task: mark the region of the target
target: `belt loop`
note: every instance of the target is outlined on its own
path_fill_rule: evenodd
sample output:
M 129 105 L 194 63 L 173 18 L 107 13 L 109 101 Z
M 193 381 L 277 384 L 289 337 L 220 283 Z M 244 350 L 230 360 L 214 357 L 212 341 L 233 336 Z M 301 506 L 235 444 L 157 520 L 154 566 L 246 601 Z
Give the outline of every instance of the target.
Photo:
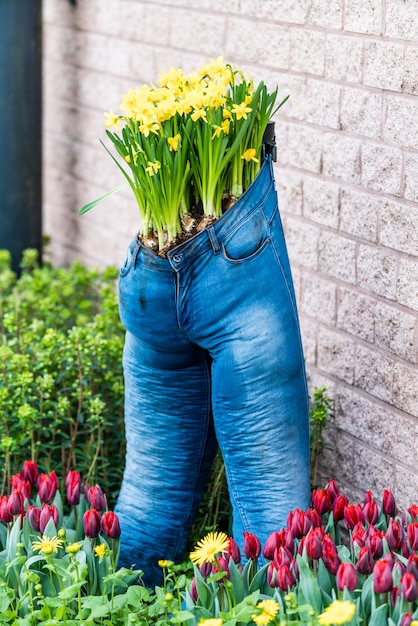
M 213 225 L 210 226 L 206 228 L 208 235 L 214 254 L 219 254 L 219 253 L 221 249 L 218 241 L 216 235 Z

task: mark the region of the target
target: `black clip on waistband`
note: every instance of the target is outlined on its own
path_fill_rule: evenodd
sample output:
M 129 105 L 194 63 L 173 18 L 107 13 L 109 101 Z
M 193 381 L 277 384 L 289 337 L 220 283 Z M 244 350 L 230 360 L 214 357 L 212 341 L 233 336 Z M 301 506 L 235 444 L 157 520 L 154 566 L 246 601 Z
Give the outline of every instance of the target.
M 262 163 L 268 155 L 271 155 L 273 163 L 277 161 L 277 150 L 275 138 L 275 121 L 269 121 L 266 128 L 263 137 L 261 157 Z

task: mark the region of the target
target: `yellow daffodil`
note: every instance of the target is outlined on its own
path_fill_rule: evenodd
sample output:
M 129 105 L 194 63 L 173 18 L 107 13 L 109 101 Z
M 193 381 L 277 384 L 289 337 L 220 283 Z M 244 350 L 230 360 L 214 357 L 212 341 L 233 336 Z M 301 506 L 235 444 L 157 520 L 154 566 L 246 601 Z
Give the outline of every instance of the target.
M 40 540 L 32 543 L 33 550 L 42 552 L 45 556 L 49 556 L 53 553 L 58 553 L 58 549 L 62 547 L 63 541 L 56 536 L 51 538 L 44 535 Z
M 118 131 L 120 128 L 120 124 L 121 118 L 113 112 L 113 110 L 108 111 L 110 112 L 106 112 L 104 113 L 105 119 L 105 124 L 106 128 L 110 128 L 114 126 Z
M 232 113 L 236 115 L 236 119 L 238 120 L 243 119 L 247 120 L 247 114 L 251 112 L 252 108 L 247 106 L 246 102 L 245 101 L 240 104 L 234 103 L 232 106 Z
M 148 167 L 145 168 L 145 171 L 151 176 L 155 175 L 158 172 L 161 167 L 161 164 L 157 161 L 153 161 L 155 162 L 148 161 Z
M 230 120 L 228 119 L 224 119 L 221 125 L 221 126 L 224 133 L 226 136 L 229 132 L 230 128 Z
M 222 126 L 214 125 L 213 127 L 214 131 L 212 136 L 212 140 L 215 138 L 219 137 L 223 131 L 223 130 Z
M 334 600 L 325 610 L 325 611 L 318 616 L 318 623 L 322 625 L 340 625 L 349 622 L 354 617 L 356 610 L 356 605 L 348 600 L 343 601 L 339 600 Z
M 160 126 L 155 120 L 152 119 L 144 121 L 139 127 L 139 131 L 146 137 L 147 137 L 149 136 L 150 132 L 157 134 L 159 130 Z
M 194 550 L 190 554 L 190 560 L 199 566 L 205 563 L 212 563 L 218 553 L 221 553 L 229 547 L 229 540 L 227 536 L 224 532 L 209 532 L 203 539 L 199 540 Z
M 257 163 L 260 161 L 255 157 L 257 151 L 253 148 L 249 148 L 242 154 L 241 159 L 243 159 L 247 162 L 253 161 Z
M 95 546 L 94 551 L 97 557 L 102 558 L 104 558 L 106 554 L 107 549 L 106 545 L 102 544 Z
M 203 108 L 199 108 L 201 109 L 195 109 L 191 115 L 192 116 L 190 116 L 193 121 L 196 122 L 200 119 L 201 119 L 205 122 L 207 122 L 206 115 L 206 110 Z
M 172 151 L 177 152 L 180 146 L 181 137 L 180 134 L 177 134 L 173 137 L 168 137 L 167 140 L 171 152 Z
M 252 620 L 259 626 L 264 626 L 270 623 L 275 617 L 279 610 L 279 604 L 275 600 L 269 599 L 260 601 L 256 606 L 256 609 L 259 609 L 259 612 L 251 615 Z

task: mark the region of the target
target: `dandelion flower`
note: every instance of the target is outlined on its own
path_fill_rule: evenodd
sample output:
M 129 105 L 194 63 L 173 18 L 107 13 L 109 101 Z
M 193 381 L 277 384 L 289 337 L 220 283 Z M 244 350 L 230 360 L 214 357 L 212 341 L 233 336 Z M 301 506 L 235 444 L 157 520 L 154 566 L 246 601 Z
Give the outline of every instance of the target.
M 224 621 L 220 618 L 210 618 L 206 619 L 201 619 L 198 624 L 198 626 L 222 626 L 223 622 Z
M 72 554 L 76 554 L 81 548 L 81 544 L 77 543 L 71 543 L 73 544 L 68 544 L 66 548 L 67 553 Z
M 264 626 L 270 623 L 275 617 L 279 610 L 279 604 L 274 600 L 270 599 L 266 599 L 259 602 L 255 607 L 261 611 L 259 613 L 251 615 L 252 620 L 259 626 Z
M 97 557 L 103 558 L 104 557 L 106 553 L 106 549 L 107 549 L 105 544 L 100 544 L 94 548 L 94 551 Z
M 193 552 L 190 553 L 190 560 L 199 566 L 206 562 L 211 563 L 215 560 L 215 555 L 226 550 L 229 546 L 229 540 L 227 536 L 224 532 L 209 532 L 203 539 L 199 540 Z
M 318 622 L 322 625 L 340 625 L 349 622 L 355 614 L 356 610 L 356 605 L 348 600 L 343 601 L 339 600 L 336 600 L 327 607 L 323 613 L 318 616 Z
M 40 540 L 32 543 L 33 550 L 42 552 L 45 556 L 49 556 L 53 553 L 58 553 L 58 548 L 61 548 L 63 544 L 62 540 L 57 537 L 57 536 L 50 538 L 44 535 Z
M 157 561 L 159 562 L 158 563 L 159 567 L 164 568 L 166 568 L 173 563 L 172 561 L 165 559 L 161 559 Z

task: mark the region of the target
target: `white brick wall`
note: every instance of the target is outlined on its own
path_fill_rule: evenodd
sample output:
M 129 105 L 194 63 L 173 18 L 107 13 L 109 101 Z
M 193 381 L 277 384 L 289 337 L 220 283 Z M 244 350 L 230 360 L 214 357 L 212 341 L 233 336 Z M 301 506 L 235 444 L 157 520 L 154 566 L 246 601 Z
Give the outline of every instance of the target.
M 384 487 L 393 489 L 401 507 L 418 498 L 418 104 L 418 14 L 415 0 L 241 0 L 153 0 L 78 0 L 75 8 L 65 0 L 44 0 L 45 117 L 44 122 L 44 220 L 46 233 L 51 234 L 54 261 L 66 264 L 79 255 L 93 265 L 120 264 L 127 244 L 138 227 L 138 211 L 127 189 L 83 217 L 76 216 L 79 207 L 122 182 L 116 167 L 98 142 L 104 135 L 102 112 L 119 105 L 121 92 L 146 82 L 155 82 L 159 72 L 173 65 L 190 69 L 211 56 L 222 54 L 230 61 L 292 96 L 275 120 L 279 156 L 276 176 L 298 301 L 310 385 L 326 385 L 336 404 L 335 420 L 328 431 L 321 479 L 336 478 L 344 490 L 354 497 L 371 488 L 380 498 Z

